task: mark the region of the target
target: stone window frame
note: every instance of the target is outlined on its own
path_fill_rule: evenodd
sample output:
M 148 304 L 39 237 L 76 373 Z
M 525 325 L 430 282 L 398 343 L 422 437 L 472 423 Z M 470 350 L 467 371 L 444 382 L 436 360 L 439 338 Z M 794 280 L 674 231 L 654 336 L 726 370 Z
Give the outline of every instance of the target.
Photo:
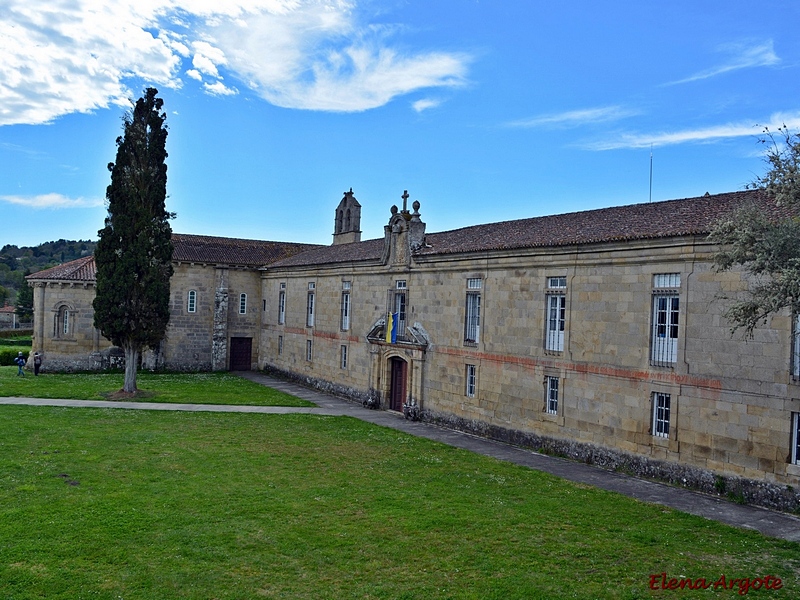
M 283 354 L 284 340 L 283 335 L 279 335 L 278 338 L 278 355 L 282 355 Z
M 279 292 L 278 309 L 279 313 L 278 316 L 278 325 L 285 325 L 286 311 L 286 284 L 281 282 Z
M 315 282 L 309 282 L 308 285 L 306 320 L 306 327 L 314 327 L 315 323 L 315 314 L 316 310 L 315 301 L 316 289 Z
M 543 380 L 544 392 L 544 412 L 551 415 L 558 415 L 559 412 L 561 389 L 560 377 L 556 375 L 545 375 Z
M 652 410 L 651 411 L 651 425 L 650 432 L 653 437 L 665 439 L 671 439 L 674 428 L 672 424 L 673 411 L 672 394 L 666 391 L 656 390 L 651 393 Z
M 239 294 L 239 304 L 238 313 L 242 315 L 247 313 L 247 294 L 243 292 Z
M 75 308 L 70 304 L 62 302 L 54 306 L 54 337 L 58 339 L 73 339 L 75 330 Z
M 466 280 L 467 290 L 465 304 L 464 333 L 464 344 L 468 346 L 477 346 L 480 340 L 481 301 L 482 279 L 478 277 L 471 277 Z
M 653 275 L 653 285 L 651 314 L 649 362 L 651 366 L 673 368 L 678 363 L 678 341 L 680 337 L 681 311 L 681 273 L 661 273 Z
M 476 397 L 477 391 L 477 379 L 478 375 L 477 370 L 477 365 L 467 363 L 465 366 L 465 397 L 472 398 Z
M 347 331 L 350 329 L 351 311 L 352 307 L 351 302 L 351 290 L 352 286 L 350 281 L 344 281 L 342 284 L 342 289 L 340 313 L 340 327 L 341 331 Z
M 306 359 L 308 362 L 312 362 L 313 358 L 313 345 L 312 340 L 308 339 L 310 340 L 306 340 Z
M 790 458 L 791 458 L 790 462 L 794 465 L 800 465 L 800 412 L 792 412 L 791 449 Z
M 566 332 L 566 308 L 567 278 L 565 274 L 546 277 L 545 303 L 544 346 L 545 353 L 552 354 L 563 354 Z
M 346 370 L 348 367 L 348 349 L 347 345 L 340 345 L 340 369 Z
M 196 313 L 197 309 L 197 290 L 189 290 L 187 294 L 187 313 Z

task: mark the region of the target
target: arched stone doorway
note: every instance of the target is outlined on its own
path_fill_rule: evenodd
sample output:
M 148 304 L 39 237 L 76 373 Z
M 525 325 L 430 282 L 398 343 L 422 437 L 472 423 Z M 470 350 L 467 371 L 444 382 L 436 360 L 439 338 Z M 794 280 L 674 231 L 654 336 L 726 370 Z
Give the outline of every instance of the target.
M 392 357 L 389 361 L 390 380 L 389 401 L 389 409 L 395 411 L 402 412 L 404 404 L 407 398 L 407 385 L 408 363 L 400 357 Z

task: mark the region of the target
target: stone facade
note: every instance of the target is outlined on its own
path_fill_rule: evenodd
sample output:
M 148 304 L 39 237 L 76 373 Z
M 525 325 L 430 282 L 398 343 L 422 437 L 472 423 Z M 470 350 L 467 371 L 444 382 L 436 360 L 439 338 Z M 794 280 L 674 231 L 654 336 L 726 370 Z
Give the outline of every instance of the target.
M 150 363 L 172 369 L 256 368 L 269 370 L 365 403 L 464 430 L 616 468 L 707 488 L 736 490 L 752 499 L 756 489 L 776 507 L 797 507 L 800 497 L 789 489 L 799 485 L 800 371 L 796 366 L 793 318 L 789 313 L 775 316 L 748 341 L 732 335 L 723 315 L 727 298 L 745 291 L 749 284 L 740 272 L 715 272 L 706 236 L 713 221 L 745 200 L 766 203 L 757 193 L 745 192 L 476 226 L 448 232 L 427 233 L 418 202 L 392 209 L 382 238 L 360 241 L 360 206 L 349 191 L 336 209 L 333 245 L 290 249 L 282 256 L 233 260 L 176 252 L 172 291 L 172 316 L 165 341 Z M 108 346 L 91 328 L 92 285 L 49 280 L 30 280 L 48 295 L 35 294 L 36 324 L 54 323 L 61 305 L 76 311 L 75 328 L 86 332 L 74 340 L 60 340 L 48 327 L 34 339 L 46 353 L 68 356 L 101 352 Z

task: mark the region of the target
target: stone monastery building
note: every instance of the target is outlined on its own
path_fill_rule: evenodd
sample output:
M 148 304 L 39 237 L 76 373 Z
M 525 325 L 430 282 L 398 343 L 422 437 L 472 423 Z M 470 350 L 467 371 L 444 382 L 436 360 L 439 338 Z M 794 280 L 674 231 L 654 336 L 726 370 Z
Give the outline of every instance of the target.
M 428 234 L 418 202 L 393 208 L 382 237 L 361 242 L 361 207 L 350 189 L 335 211 L 333 245 L 325 246 L 174 234 L 171 321 L 162 347 L 144 357 L 145 366 L 184 370 L 271 370 L 365 403 L 482 435 L 687 483 L 708 488 L 727 476 L 788 490 L 800 484 L 800 355 L 795 317 L 787 312 L 773 317 L 748 340 L 732 334 L 723 315 L 726 299 L 748 288 L 742 272 L 715 272 L 707 235 L 714 221 L 746 201 L 776 210 L 761 194 L 751 191 L 618 207 L 474 226 Z M 91 256 L 29 276 L 34 292 L 34 349 L 44 353 L 48 369 L 89 369 L 112 365 L 119 355 L 92 325 L 95 270 Z

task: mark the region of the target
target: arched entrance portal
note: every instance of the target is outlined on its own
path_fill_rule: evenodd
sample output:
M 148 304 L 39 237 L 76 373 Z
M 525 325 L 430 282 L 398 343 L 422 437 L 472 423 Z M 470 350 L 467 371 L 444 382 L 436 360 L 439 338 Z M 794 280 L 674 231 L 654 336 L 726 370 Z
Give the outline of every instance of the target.
M 390 384 L 389 409 L 395 411 L 402 412 L 404 403 L 407 396 L 407 362 L 401 358 L 397 357 L 390 358 Z

